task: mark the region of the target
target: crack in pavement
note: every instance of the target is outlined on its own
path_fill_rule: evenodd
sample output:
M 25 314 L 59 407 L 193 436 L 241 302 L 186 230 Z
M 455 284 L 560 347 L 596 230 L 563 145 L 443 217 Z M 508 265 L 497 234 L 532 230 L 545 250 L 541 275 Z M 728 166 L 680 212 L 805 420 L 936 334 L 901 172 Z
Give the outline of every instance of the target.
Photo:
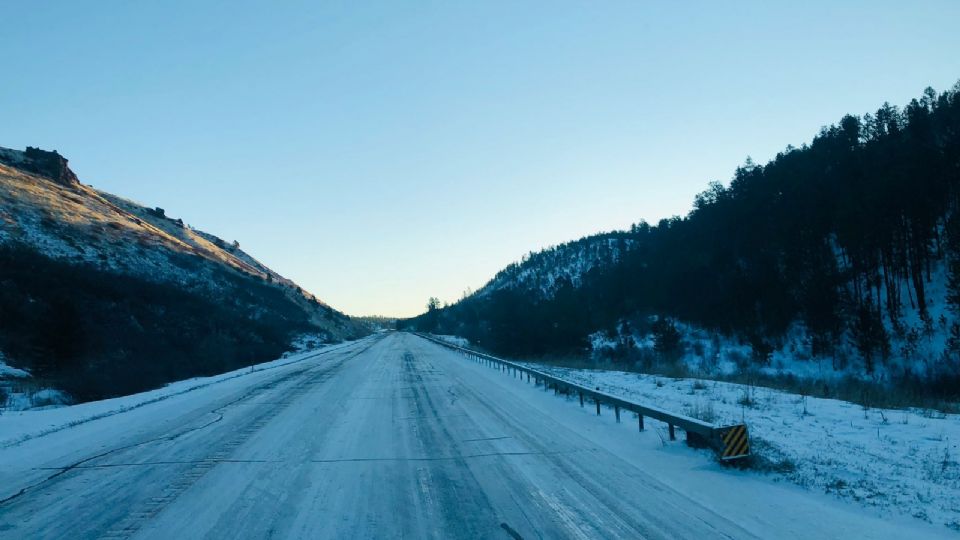
M 551 454 L 570 453 L 579 451 L 567 451 L 565 452 L 500 452 L 471 454 L 458 456 L 445 456 L 398 458 L 353 458 L 319 459 L 308 460 L 312 463 L 376 462 L 414 462 L 437 461 L 449 461 L 459 459 L 466 459 L 490 457 L 503 457 L 535 455 L 539 456 Z M 99 469 L 104 468 L 172 465 L 211 464 L 231 463 L 246 464 L 278 464 L 287 463 L 287 460 L 247 459 L 214 458 L 212 459 L 188 460 L 154 461 L 131 463 L 113 463 L 76 466 L 72 469 Z M 60 470 L 60 467 L 38 467 L 33 470 Z
M 502 522 L 499 526 L 514 540 L 523 540 L 523 537 L 515 530 L 506 523 Z
M 172 461 L 156 461 L 132 463 L 118 463 L 74 466 L 74 469 L 98 469 L 103 468 L 126 467 L 153 466 L 162 465 L 181 465 L 204 464 L 237 463 L 245 464 L 248 463 L 262 464 L 271 463 L 285 463 L 281 460 L 231 459 L 226 458 L 222 459 L 211 459 Z M 60 469 L 55 467 L 38 467 L 33 470 L 55 470 Z
M 394 417 L 394 420 L 417 420 L 439 418 L 448 418 L 467 417 L 468 415 L 464 413 L 459 414 L 441 415 L 418 415 L 399 417 Z
M 12 495 L 0 500 L 0 506 L 1 506 L 45 484 L 54 480 L 72 470 L 82 468 L 89 468 L 84 466 L 85 463 L 125 450 L 164 440 L 174 440 L 182 436 L 208 427 L 222 420 L 224 415 L 215 412 L 238 401 L 245 398 L 246 394 L 241 398 L 211 412 L 218 415 L 218 417 L 203 425 L 176 433 L 172 435 L 168 436 L 159 437 L 116 448 L 88 457 L 84 459 L 62 467 L 46 468 L 37 470 L 57 470 L 58 472 L 33 484 L 26 486 Z
M 541 456 L 563 454 L 570 454 L 580 452 L 580 450 L 573 450 L 571 451 L 543 452 L 501 452 L 481 453 L 452 456 L 418 457 L 384 458 L 348 458 L 326 459 L 313 459 L 308 461 L 312 463 L 338 463 L 361 462 L 417 462 L 448 461 L 492 457 L 533 456 Z

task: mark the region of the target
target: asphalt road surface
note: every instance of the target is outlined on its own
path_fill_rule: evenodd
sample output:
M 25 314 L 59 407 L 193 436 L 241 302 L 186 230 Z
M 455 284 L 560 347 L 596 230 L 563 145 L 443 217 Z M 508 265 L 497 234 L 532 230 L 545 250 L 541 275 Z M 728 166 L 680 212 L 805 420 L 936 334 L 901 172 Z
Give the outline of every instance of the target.
M 681 442 L 663 441 L 659 428 L 638 433 L 634 422 L 614 423 L 608 411 L 598 419 L 590 409 L 483 366 L 411 334 L 393 333 L 361 340 L 276 369 L 256 373 L 0 449 L 0 538 L 526 538 L 894 538 L 939 536 L 944 532 L 915 520 L 899 520 L 759 475 L 719 467 L 707 452 L 689 449 Z

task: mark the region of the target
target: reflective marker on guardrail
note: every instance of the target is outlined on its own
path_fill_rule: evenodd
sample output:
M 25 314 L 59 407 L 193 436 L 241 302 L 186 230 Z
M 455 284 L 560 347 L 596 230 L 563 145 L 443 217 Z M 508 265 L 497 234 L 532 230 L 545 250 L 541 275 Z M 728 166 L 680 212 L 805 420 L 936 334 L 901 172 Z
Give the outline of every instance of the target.
M 746 457 L 750 455 L 750 445 L 746 425 L 737 425 L 726 428 L 720 428 L 719 431 L 720 438 L 723 444 L 723 449 L 721 456 L 721 460 L 731 460 Z

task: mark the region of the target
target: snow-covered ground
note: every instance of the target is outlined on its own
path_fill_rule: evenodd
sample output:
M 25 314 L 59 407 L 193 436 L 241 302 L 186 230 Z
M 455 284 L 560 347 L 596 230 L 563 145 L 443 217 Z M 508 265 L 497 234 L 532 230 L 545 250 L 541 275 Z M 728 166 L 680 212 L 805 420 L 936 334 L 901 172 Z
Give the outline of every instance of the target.
M 434 335 L 433 337 L 442 341 L 461 347 L 467 347 L 470 345 L 468 340 L 464 338 L 458 336 L 448 335 Z
M 654 405 L 721 424 L 744 422 L 748 424 L 755 451 L 776 469 L 774 478 L 785 478 L 816 491 L 823 491 L 864 505 L 911 516 L 960 531 L 960 415 L 945 415 L 934 411 L 869 409 L 844 401 L 806 397 L 767 388 L 698 379 L 680 379 L 618 371 L 563 368 L 538 364 L 527 364 L 534 368 L 576 383 L 642 403 Z
M 352 345 L 348 343 L 329 346 L 288 355 L 283 358 L 209 377 L 200 377 L 175 382 L 158 389 L 122 397 L 90 402 L 64 407 L 45 407 L 20 410 L 16 406 L 4 411 L 0 407 L 0 449 L 31 439 L 75 426 L 135 409 L 218 384 L 300 362 L 318 355 Z M 22 402 L 27 397 L 12 393 L 9 400 L 14 404 Z
M 0 354 L 0 380 L 9 379 L 27 378 L 31 375 L 27 371 L 7 365 L 4 361 L 5 359 L 1 351 Z M 2 407 L 1 403 L 0 407 Z
M 802 323 L 794 323 L 780 339 L 769 344 L 773 349 L 767 365 L 758 364 L 753 349 L 745 340 L 712 331 L 684 321 L 671 321 L 681 337 L 678 360 L 688 372 L 697 376 L 725 376 L 751 370 L 767 376 L 790 376 L 813 381 L 833 381 L 846 378 L 879 381 L 889 381 L 908 373 L 915 376 L 933 376 L 960 370 L 960 365 L 951 365 L 944 361 L 951 326 L 957 318 L 948 301 L 949 272 L 943 262 L 933 263 L 930 279 L 925 280 L 926 314 L 922 315 L 916 304 L 904 292 L 899 311 L 895 319 L 886 308 L 882 312 L 882 321 L 889 343 L 889 353 L 886 358 L 875 357 L 871 371 L 856 346 L 854 337 L 848 334 L 841 337 L 831 355 L 814 355 L 811 336 Z M 599 331 L 588 336 L 593 356 L 599 359 L 623 357 L 623 351 L 631 351 L 651 359 L 655 356 L 653 331 L 641 331 L 622 320 L 616 329 Z M 641 322 L 640 327 L 647 327 L 658 318 L 653 316 Z M 904 282 L 902 286 L 906 292 L 912 285 Z M 881 286 L 881 298 L 886 296 L 886 288 Z
M 20 391 L 24 386 L 24 381 L 29 381 L 31 376 L 29 372 L 8 365 L 2 352 L 0 352 L 0 415 L 7 409 L 19 409 L 26 408 L 21 396 Z M 48 396 L 37 396 L 42 399 Z
M 911 518 L 869 509 L 752 473 L 720 466 L 711 456 L 688 448 L 681 442 L 663 441 L 655 427 L 639 434 L 634 423 L 617 424 L 610 413 L 597 418 L 592 411 L 410 334 L 388 332 L 330 353 L 288 360 L 288 364 L 244 374 L 150 403 L 131 397 L 131 409 L 0 448 L 0 532 L 13 538 L 88 537 L 185 538 L 538 538 L 949 538 L 952 531 Z M 35 411 L 37 420 L 65 410 Z M 0 433 L 6 433 L 5 417 L 0 417 Z

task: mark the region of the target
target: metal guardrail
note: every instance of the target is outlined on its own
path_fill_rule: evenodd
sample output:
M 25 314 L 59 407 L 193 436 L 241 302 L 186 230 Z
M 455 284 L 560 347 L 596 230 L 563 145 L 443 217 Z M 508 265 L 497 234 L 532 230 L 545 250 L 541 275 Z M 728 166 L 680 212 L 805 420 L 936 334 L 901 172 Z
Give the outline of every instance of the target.
M 748 457 L 750 453 L 749 437 L 746 425 L 719 426 L 694 418 L 673 413 L 663 409 L 633 402 L 570 382 L 520 364 L 461 347 L 426 334 L 416 333 L 420 337 L 460 353 L 473 360 L 522 377 L 526 376 L 527 381 L 538 385 L 543 384 L 545 392 L 554 388 L 555 394 L 578 395 L 581 407 L 585 406 L 585 402 L 594 402 L 598 417 L 601 413 L 601 405 L 605 405 L 613 409 L 617 423 L 621 421 L 621 411 L 629 411 L 637 414 L 639 431 L 645 430 L 645 416 L 667 423 L 670 440 L 676 440 L 676 426 L 685 431 L 687 438 L 687 444 L 693 447 L 714 449 L 722 461 L 730 461 Z

